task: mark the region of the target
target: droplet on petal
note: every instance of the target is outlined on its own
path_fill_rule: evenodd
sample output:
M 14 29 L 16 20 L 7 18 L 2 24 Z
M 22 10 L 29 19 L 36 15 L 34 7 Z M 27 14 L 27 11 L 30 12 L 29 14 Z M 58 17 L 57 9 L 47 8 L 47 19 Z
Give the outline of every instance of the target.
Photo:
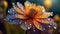
M 56 27 L 53 28 L 56 29 Z
M 49 28 L 51 27 L 50 25 Z
M 23 21 L 21 25 L 20 23 L 20 27 L 25 30 L 27 30 L 31 28 L 33 26 L 31 25 L 27 25 L 29 26 L 25 25 L 29 23 Z
M 30 29 L 30 27 L 27 28 Z
M 12 7 L 11 9 L 8 10 L 8 13 L 12 15 L 17 13 L 15 11 Z
M 35 32 L 37 30 L 32 30 Z

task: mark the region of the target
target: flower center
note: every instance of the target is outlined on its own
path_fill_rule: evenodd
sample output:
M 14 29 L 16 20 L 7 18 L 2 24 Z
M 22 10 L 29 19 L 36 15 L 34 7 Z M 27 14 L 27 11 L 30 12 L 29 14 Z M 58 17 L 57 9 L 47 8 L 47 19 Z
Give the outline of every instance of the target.
M 38 12 L 34 9 L 30 9 L 30 11 L 28 17 L 30 19 L 34 19 L 34 17 L 37 13 Z

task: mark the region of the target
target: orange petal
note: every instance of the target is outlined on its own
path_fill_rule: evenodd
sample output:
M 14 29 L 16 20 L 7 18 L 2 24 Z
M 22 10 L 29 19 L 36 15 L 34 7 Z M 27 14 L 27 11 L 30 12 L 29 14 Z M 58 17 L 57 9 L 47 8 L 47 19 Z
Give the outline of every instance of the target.
M 44 7 L 42 6 L 38 6 L 40 7 L 36 7 L 38 8 L 36 9 L 38 13 L 36 14 L 35 18 L 49 18 L 47 17 L 52 16 L 52 12 L 46 12 Z M 39 9 L 39 10 L 38 11 L 38 9 Z
M 40 14 L 42 15 L 37 15 L 36 18 L 49 18 L 47 17 L 52 16 L 52 12 L 50 13 L 51 12 L 46 12 L 44 13 Z
M 26 14 L 29 14 L 30 13 L 30 9 L 36 9 L 36 4 L 30 3 L 28 1 L 26 2 L 25 3 Z
M 37 18 L 41 18 L 42 17 L 41 14 L 43 14 L 39 12 L 33 17 Z
M 42 8 L 37 6 L 36 11 L 37 11 L 37 15 L 36 13 L 35 18 L 41 18 L 42 13 L 43 15 Z
M 26 27 L 31 27 L 32 26 L 32 22 L 27 20 L 25 23 Z
M 36 19 L 37 21 L 44 24 L 48 24 L 49 22 L 49 20 L 47 19 Z
M 24 13 L 21 9 L 17 8 L 15 9 L 16 11 L 17 12 L 21 14 L 25 14 Z
M 29 13 L 29 9 L 30 3 L 27 1 L 24 3 L 26 12 L 24 13 L 28 14 Z
M 39 29 L 40 29 L 40 26 L 38 22 L 34 20 L 34 22 L 33 22 L 36 28 Z
M 27 19 L 27 17 L 23 15 L 19 15 L 18 13 L 17 18 L 23 19 Z
M 51 12 L 47 12 L 42 14 L 42 18 L 49 18 L 47 17 L 52 16 L 52 12 L 50 13 Z

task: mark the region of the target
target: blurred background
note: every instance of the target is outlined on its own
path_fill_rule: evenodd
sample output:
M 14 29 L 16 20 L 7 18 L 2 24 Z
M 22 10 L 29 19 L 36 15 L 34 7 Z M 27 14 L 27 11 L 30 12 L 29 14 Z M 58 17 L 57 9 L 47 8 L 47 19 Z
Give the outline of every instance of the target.
M 19 2 L 23 4 L 24 6 L 24 2 L 27 1 L 35 3 L 38 5 L 41 5 L 45 7 L 46 8 L 46 12 L 47 11 L 53 12 L 53 16 L 52 17 L 57 24 L 57 29 L 52 32 L 54 34 L 60 34 L 60 0 L 0 0 L 0 34 L 30 34 L 28 32 L 22 29 L 17 25 L 15 25 L 7 24 L 9 23 L 3 20 L 6 16 L 8 13 L 8 9 L 12 8 L 12 3 L 15 2 L 13 3 Z M 42 32 L 41 31 L 41 33 L 42 33 Z

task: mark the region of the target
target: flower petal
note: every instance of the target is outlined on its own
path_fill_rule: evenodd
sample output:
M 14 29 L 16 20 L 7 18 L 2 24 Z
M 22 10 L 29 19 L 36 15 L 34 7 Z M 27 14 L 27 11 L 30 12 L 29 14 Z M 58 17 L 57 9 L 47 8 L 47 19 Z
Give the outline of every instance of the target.
M 16 10 L 15 12 L 14 8 L 12 8 L 8 10 L 8 14 L 12 15 L 16 14 Z
M 40 15 L 39 14 L 35 17 L 38 18 L 47 18 L 51 16 L 52 16 L 52 12 L 45 12 Z
M 15 19 L 17 18 L 16 15 L 7 15 L 7 16 L 4 20 L 8 21 L 9 24 L 18 24 L 19 20 L 20 19 Z
M 57 27 L 56 23 L 50 18 L 46 19 L 41 19 L 37 22 L 41 25 L 39 26 L 43 26 L 40 28 L 43 28 L 39 30 L 43 31 L 47 31 L 49 29 L 56 29 Z
M 35 9 L 37 13 L 35 16 L 35 18 L 41 18 L 41 16 L 43 13 L 42 9 L 43 10 L 42 6 L 37 6 L 37 8 Z
M 17 2 L 17 4 L 18 8 L 19 8 L 23 11 L 25 11 L 24 7 L 21 3 Z
M 13 7 L 16 11 L 17 13 L 24 14 L 24 12 L 20 9 L 13 3 Z
M 40 29 L 40 26 L 38 22 L 34 20 L 33 23 L 37 29 Z
M 31 8 L 29 8 L 31 4 L 31 3 L 27 1 L 23 4 L 25 5 L 26 14 L 30 13 L 29 12 L 29 9 Z
M 52 16 L 53 12 L 46 12 L 44 7 L 42 6 L 38 6 L 37 9 L 36 9 L 38 13 L 36 14 L 35 18 L 49 18 L 47 17 Z M 39 10 L 38 11 L 38 9 L 39 9 Z
M 52 12 L 45 12 L 40 16 L 43 18 L 49 18 L 47 17 L 52 16 Z
M 29 29 L 26 27 L 24 23 L 23 22 L 20 26 L 22 29 L 27 30 Z
M 20 23 L 20 27 L 25 30 L 27 30 L 31 28 L 32 26 L 32 24 L 26 21 L 23 21 L 21 25 Z
M 37 21 L 44 24 L 49 24 L 49 22 L 50 18 L 49 20 L 46 18 L 42 18 L 40 19 L 36 19 L 36 21 Z
M 17 14 L 17 18 L 22 19 L 26 19 L 28 18 L 24 15 Z
M 36 9 L 36 4 L 31 3 L 27 1 L 25 3 L 26 14 L 29 14 L 31 12 L 33 12 L 29 10 L 34 9 Z

